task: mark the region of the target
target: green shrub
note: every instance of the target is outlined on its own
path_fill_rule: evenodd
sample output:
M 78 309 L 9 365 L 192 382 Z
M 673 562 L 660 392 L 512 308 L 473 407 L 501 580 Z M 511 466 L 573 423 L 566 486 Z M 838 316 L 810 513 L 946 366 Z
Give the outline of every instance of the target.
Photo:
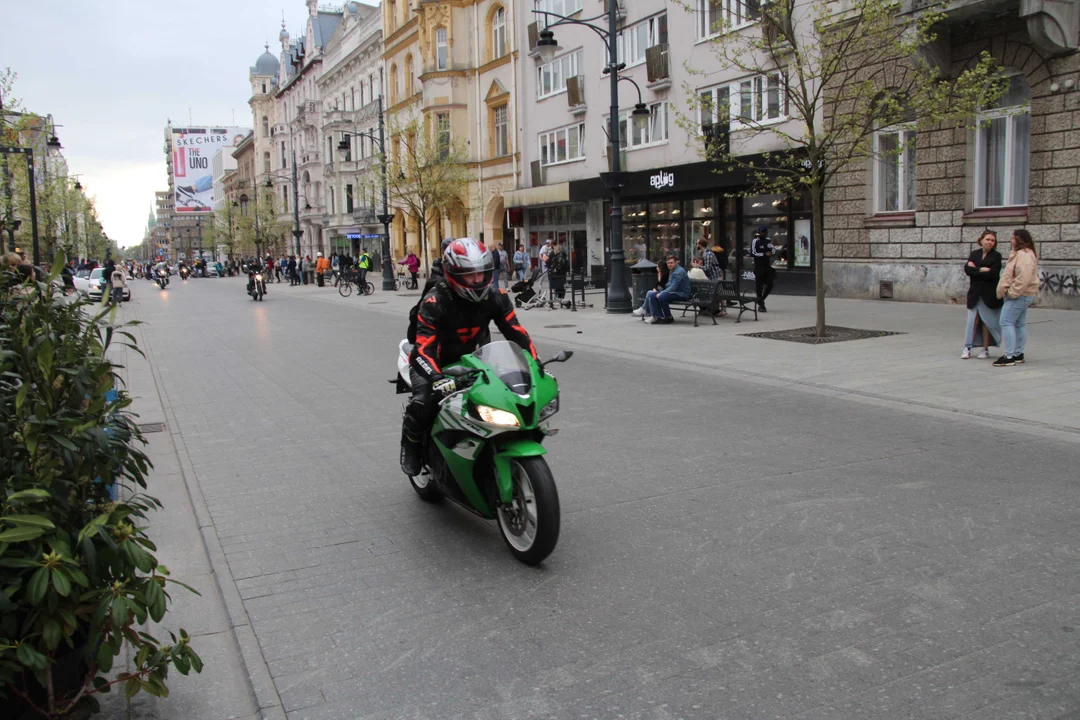
M 144 493 L 151 462 L 141 449 L 146 443 L 128 408 L 132 399 L 120 388 L 119 367 L 107 358 L 109 347 L 117 343 L 139 351 L 127 324 L 114 324 L 115 312 L 63 294 L 54 282 L 64 259 L 60 256 L 47 283 L 21 282 L 12 272 L 0 277 L 0 514 L 0 705 L 23 707 L 45 717 L 60 717 L 74 708 L 97 707 L 96 695 L 119 683 L 128 697 L 142 690 L 158 696 L 167 696 L 165 681 L 170 666 L 185 674 L 203 666 L 183 629 L 164 644 L 138 628 L 149 620 L 161 621 L 169 602 L 167 569 L 156 562 L 156 548 L 145 532 L 147 512 L 161 507 L 158 501 Z M 109 678 L 115 658 L 126 646 L 131 648 L 132 671 Z

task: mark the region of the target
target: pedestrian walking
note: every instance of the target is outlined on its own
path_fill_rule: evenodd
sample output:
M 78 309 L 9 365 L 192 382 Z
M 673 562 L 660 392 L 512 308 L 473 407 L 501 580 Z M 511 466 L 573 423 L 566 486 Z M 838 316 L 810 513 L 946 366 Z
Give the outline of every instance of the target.
M 1002 258 L 997 249 L 997 236 L 993 231 L 985 230 L 978 241 L 980 247 L 970 254 L 964 269 L 969 279 L 967 298 L 968 313 L 965 334 L 965 345 L 960 359 L 968 359 L 980 336 L 983 348 L 977 359 L 989 359 L 989 345 L 998 345 L 1001 339 L 1000 312 L 1003 301 L 997 297 L 996 291 L 1002 268 Z
M 775 248 L 767 235 L 767 226 L 760 226 L 751 241 L 750 253 L 754 261 L 755 286 L 758 303 L 758 309 L 762 312 L 767 312 L 765 305 L 765 300 L 772 291 L 775 277 L 775 270 L 772 266 L 772 258 L 775 252 Z
M 493 281 L 492 288 L 497 291 L 500 289 L 500 276 L 503 268 L 500 254 L 497 247 L 495 250 L 491 254 L 493 266 Z
M 289 279 L 290 286 L 294 286 L 298 285 L 297 268 L 297 261 L 295 256 L 290 255 L 286 266 Z
M 123 291 L 126 284 L 124 271 L 121 268 L 114 265 L 110 276 L 110 293 L 109 302 L 114 305 L 118 305 L 122 303 L 123 295 Z
M 324 287 L 324 274 L 330 270 L 330 260 L 324 257 L 322 252 L 318 252 L 315 270 L 317 277 L 317 283 L 318 287 Z
M 525 250 L 524 244 L 518 246 L 517 250 L 514 254 L 513 258 L 514 266 L 514 272 L 517 274 L 519 283 L 525 281 L 526 269 L 530 263 L 529 255 Z
M 1001 333 L 1006 353 L 993 363 L 995 367 L 1013 366 L 1018 363 L 1024 363 L 1027 336 L 1026 325 L 1027 310 L 1036 299 L 1039 288 L 1038 261 L 1034 242 L 1029 232 L 1023 228 L 1014 230 L 1011 240 L 1012 251 L 999 280 L 996 291 L 996 296 L 1004 301 L 1000 316 Z

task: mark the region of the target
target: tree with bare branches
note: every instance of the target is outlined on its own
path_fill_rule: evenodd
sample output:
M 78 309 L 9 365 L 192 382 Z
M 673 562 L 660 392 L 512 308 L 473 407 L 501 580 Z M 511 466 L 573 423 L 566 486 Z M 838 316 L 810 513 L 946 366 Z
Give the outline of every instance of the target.
M 718 163 L 717 172 L 745 172 L 753 193 L 808 193 L 811 202 L 818 337 L 825 336 L 824 227 L 823 197 L 835 178 L 872 158 L 893 163 L 905 152 L 914 152 L 918 130 L 973 123 L 976 110 L 994 101 L 1004 89 L 999 67 L 986 52 L 959 70 L 932 61 L 936 27 L 945 17 L 936 6 L 910 14 L 895 0 L 847 0 L 843 2 L 780 0 L 744 0 L 743 13 L 758 22 L 737 28 L 725 19 L 716 24 L 710 46 L 720 66 L 763 80 L 749 94 L 734 91 L 726 97 L 699 94 L 689 81 L 684 85 L 693 111 L 678 118 L 694 137 L 702 136 L 705 159 Z M 900 125 L 911 127 L 903 142 L 887 148 L 874 144 L 876 131 Z M 763 143 L 774 149 L 752 156 L 748 150 Z M 675 0 L 692 13 L 695 9 L 684 0 Z M 693 77 L 704 74 L 698 69 L 687 68 Z M 704 0 L 719 8 L 720 0 Z
M 393 140 L 393 148 L 384 163 L 375 166 L 380 182 L 385 180 L 390 206 L 401 210 L 408 216 L 416 220 L 419 226 L 420 251 L 425 263 L 425 274 L 430 272 L 427 227 L 439 214 L 448 215 L 455 206 L 469 207 L 468 195 L 472 174 L 468 167 L 468 151 L 462 142 L 439 136 L 436 128 L 428 128 L 416 119 L 404 124 L 391 123 L 388 134 Z

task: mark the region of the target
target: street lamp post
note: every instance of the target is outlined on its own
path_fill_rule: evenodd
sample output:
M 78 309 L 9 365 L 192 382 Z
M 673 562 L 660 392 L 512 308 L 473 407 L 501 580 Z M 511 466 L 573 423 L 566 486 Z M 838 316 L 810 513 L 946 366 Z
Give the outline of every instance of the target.
M 296 156 L 294 149 L 291 154 L 292 160 L 292 182 L 294 194 L 294 228 L 293 233 L 295 240 L 296 255 L 298 259 L 301 257 L 301 251 L 300 240 L 302 233 L 300 227 L 298 182 Z
M 388 170 L 385 143 L 385 126 L 383 110 L 383 98 L 380 93 L 378 102 L 379 137 L 375 138 L 373 131 L 354 133 L 353 136 L 366 138 L 379 148 L 382 159 L 382 198 L 383 212 L 375 218 L 383 225 L 384 231 L 382 241 L 383 258 L 382 281 L 384 291 L 392 291 L 394 287 L 394 276 L 391 258 L 389 226 L 393 216 L 389 213 L 388 200 L 388 191 L 386 174 Z M 344 153 L 350 150 L 351 146 L 349 138 L 344 136 L 338 146 L 338 151 Z
M 617 48 L 617 27 L 619 3 L 615 0 L 608 0 L 607 29 L 590 23 L 604 19 L 604 14 L 589 18 L 576 19 L 534 8 L 534 14 L 556 19 L 540 31 L 537 46 L 545 63 L 551 61 L 560 48 L 554 37 L 552 27 L 563 25 L 581 25 L 591 29 L 603 38 L 608 56 L 608 62 L 603 71 L 609 75 L 611 101 L 609 123 L 610 152 L 612 164 L 610 172 L 600 174 L 611 195 L 611 239 L 610 272 L 608 280 L 607 312 L 614 314 L 630 313 L 632 306 L 631 298 L 625 276 L 625 259 L 623 247 L 623 218 L 621 192 L 628 182 L 621 166 L 621 144 L 619 124 L 618 82 L 625 63 L 619 63 Z M 634 115 L 638 117 L 640 108 L 635 108 Z

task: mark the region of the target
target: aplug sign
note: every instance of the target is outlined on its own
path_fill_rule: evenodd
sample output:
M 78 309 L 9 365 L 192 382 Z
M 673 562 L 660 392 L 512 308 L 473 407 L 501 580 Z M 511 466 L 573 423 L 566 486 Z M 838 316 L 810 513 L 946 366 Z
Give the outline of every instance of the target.
M 674 173 L 662 171 L 657 174 L 650 176 L 650 186 L 655 189 L 674 188 L 675 182 Z

